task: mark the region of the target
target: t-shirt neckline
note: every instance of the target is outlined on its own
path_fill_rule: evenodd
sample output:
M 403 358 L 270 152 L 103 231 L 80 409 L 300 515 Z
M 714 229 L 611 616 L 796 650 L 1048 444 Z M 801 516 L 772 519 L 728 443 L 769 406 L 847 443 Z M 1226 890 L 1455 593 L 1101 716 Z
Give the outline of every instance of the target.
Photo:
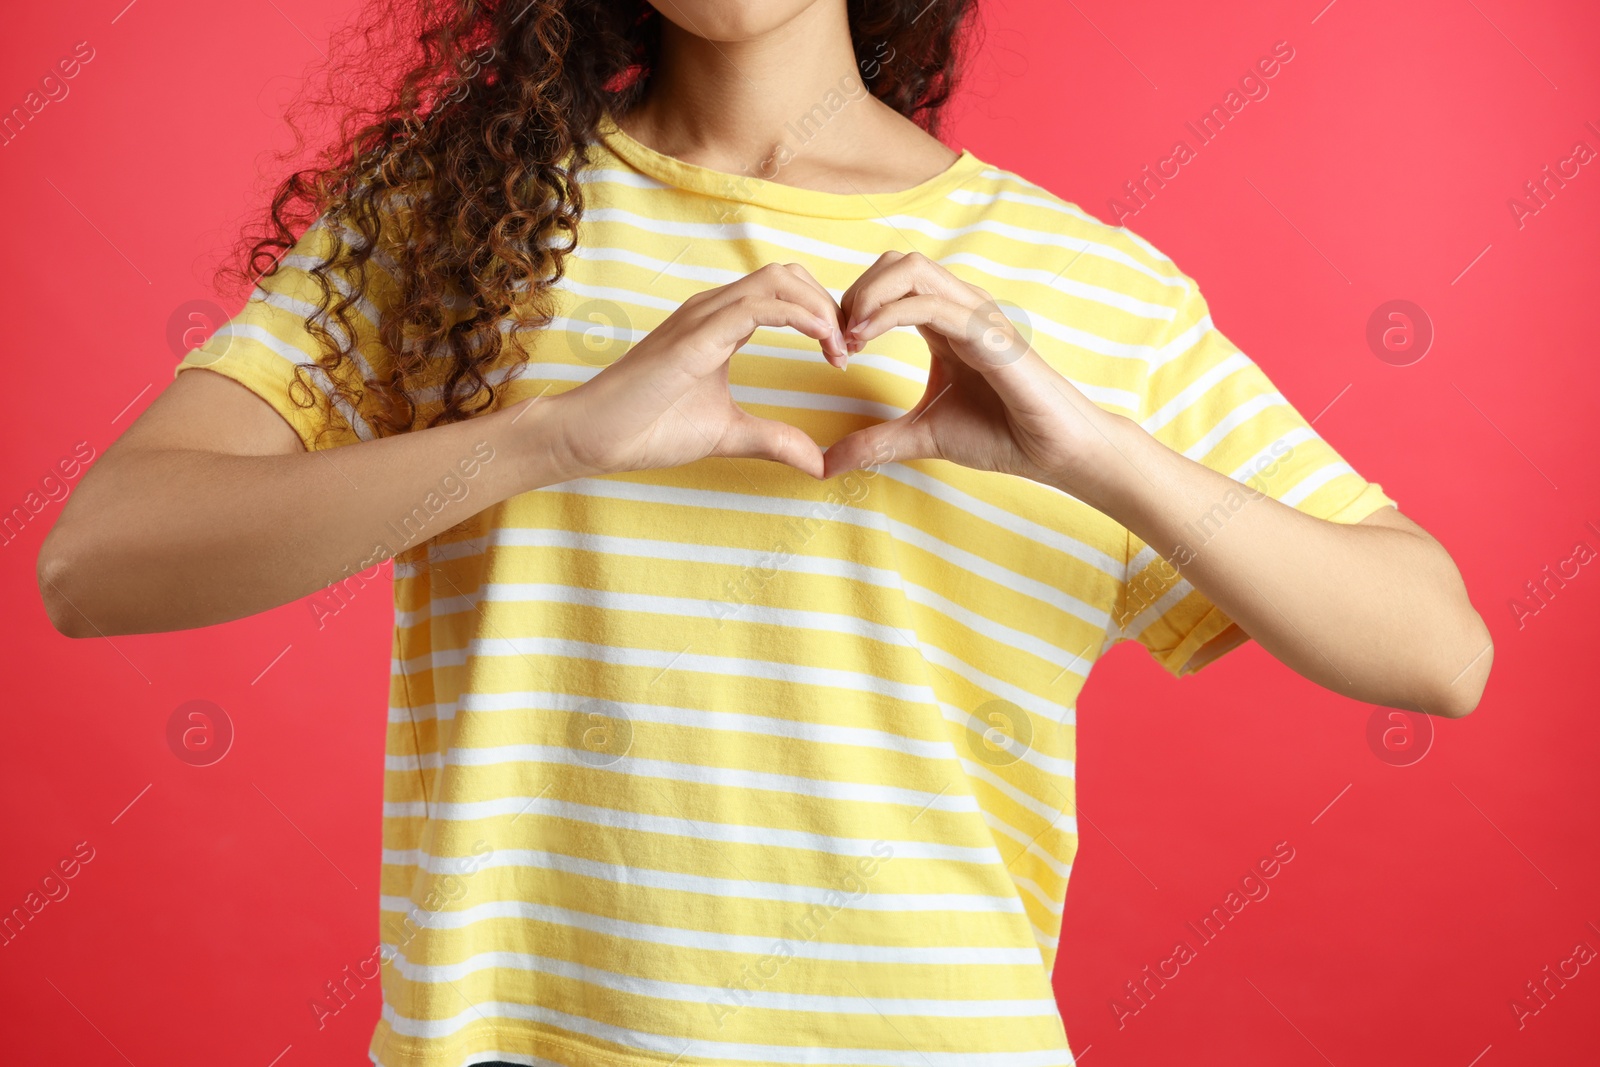
M 838 220 L 872 219 L 898 213 L 943 197 L 988 166 L 965 148 L 960 149 L 958 158 L 944 171 L 910 188 L 890 192 L 868 193 L 843 193 L 806 189 L 750 175 L 733 174 L 694 164 L 657 151 L 632 137 L 607 112 L 597 125 L 597 137 L 612 154 L 636 171 L 672 187 L 709 196 L 795 214 Z

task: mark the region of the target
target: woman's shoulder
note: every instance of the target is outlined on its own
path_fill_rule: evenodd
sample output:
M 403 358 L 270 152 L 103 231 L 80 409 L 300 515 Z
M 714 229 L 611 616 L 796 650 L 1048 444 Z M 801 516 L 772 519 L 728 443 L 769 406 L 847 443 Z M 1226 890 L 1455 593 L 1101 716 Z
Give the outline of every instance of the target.
M 1034 243 L 1047 258 L 1058 259 L 1064 249 L 1069 259 L 1078 255 L 1088 260 L 1069 269 L 1076 275 L 1096 265 L 1114 264 L 1174 290 L 1193 284 L 1167 255 L 1128 227 L 1102 221 L 1068 198 L 1006 166 L 975 155 L 978 165 L 969 179 L 950 196 L 969 210 L 971 227 Z

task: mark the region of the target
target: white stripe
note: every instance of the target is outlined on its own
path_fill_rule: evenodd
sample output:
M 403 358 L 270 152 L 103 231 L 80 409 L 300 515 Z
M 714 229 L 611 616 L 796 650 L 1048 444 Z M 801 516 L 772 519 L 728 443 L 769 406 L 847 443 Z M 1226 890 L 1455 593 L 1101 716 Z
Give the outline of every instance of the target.
M 1321 441 L 1320 436 L 1307 424 L 1290 431 L 1265 445 L 1228 475 L 1234 480 L 1245 484 L 1256 480 L 1263 471 L 1275 466 L 1290 454 L 1296 446 L 1314 440 Z
M 482 1002 L 448 1019 L 423 1020 L 400 1017 L 386 1001 L 381 1012 L 384 1020 L 398 1035 L 425 1038 L 443 1038 L 479 1020 L 505 1018 L 536 1022 L 668 1056 L 679 1056 L 692 1044 L 694 1057 L 754 1064 L 765 1063 L 859 1065 L 863 1067 L 1072 1067 L 1074 1061 L 1067 1049 L 1014 1052 L 951 1053 L 919 1050 L 821 1048 L 810 1045 L 770 1045 L 686 1039 L 630 1029 L 538 1006 L 498 1001 Z
M 1122 632 L 1132 638 L 1142 637 L 1146 630 L 1157 622 L 1192 592 L 1194 588 L 1187 580 L 1179 577 L 1164 594 L 1135 615 L 1124 627 Z M 1130 576 L 1137 577 L 1157 558 L 1157 554 L 1146 546 L 1130 564 Z
M 898 215 L 872 220 L 895 229 L 914 231 L 939 240 L 950 241 L 972 233 L 992 233 L 1034 246 L 1050 246 L 1099 257 L 1125 266 L 1165 286 L 1182 288 L 1190 284 L 1185 278 L 1161 273 L 1115 248 L 1086 238 L 1048 231 L 1036 230 L 992 220 L 982 220 L 959 227 L 945 227 L 928 220 L 912 216 Z
M 1065 893 L 1065 884 L 1070 878 L 1071 865 L 1038 846 L 1038 842 L 1011 825 L 988 812 L 983 812 L 983 819 L 994 830 L 1010 838 L 1024 847 L 1019 855 L 1013 858 L 1008 867 L 1013 866 L 1025 855 L 1037 859 L 1048 869 L 1063 881 L 1063 900 Z M 1058 828 L 1058 824 L 1052 824 L 1041 831 L 1040 836 Z M 1075 829 L 1069 832 L 1076 833 Z
M 834 510 L 828 520 L 885 532 L 942 560 L 1017 593 L 1028 596 L 1103 630 L 1108 613 L 1059 589 L 962 550 L 906 524 L 869 509 L 843 505 Z M 783 516 L 810 517 L 821 502 L 673 486 L 661 486 L 612 478 L 600 479 L 579 479 L 541 488 L 538 492 L 566 492 L 632 501 Z M 1119 562 L 1109 576 L 1120 579 L 1122 569 Z M 882 472 L 899 465 L 888 464 L 878 469 Z
M 1045 820 L 1048 825 L 1067 825 L 1074 834 L 1078 831 L 1075 816 L 1064 816 L 1064 808 L 1055 808 L 1035 798 L 1001 777 L 988 767 L 958 756 L 958 760 L 969 778 L 985 783 L 1025 810 Z
M 629 169 L 614 168 L 591 164 L 578 169 L 574 176 L 579 183 L 583 185 L 605 183 L 616 184 L 634 188 L 661 190 L 671 187 L 643 173 Z
M 607 699 L 634 722 L 647 722 L 680 727 L 785 738 L 819 744 L 872 748 L 901 753 L 919 759 L 953 762 L 956 758 L 954 746 L 944 738 L 925 740 L 865 727 L 827 724 L 721 710 L 701 709 Z M 459 709 L 476 714 L 537 709 L 572 711 L 586 704 L 588 699 L 578 694 L 543 691 L 471 692 L 462 695 Z M 402 723 L 412 722 L 414 713 L 437 707 L 427 703 L 410 708 L 395 706 L 389 709 L 389 722 Z M 441 705 L 452 714 L 436 716 L 440 722 L 448 722 L 458 709 L 457 702 Z M 420 718 L 435 718 L 432 712 Z
M 836 262 L 866 266 L 879 259 L 879 253 L 858 251 L 839 245 L 753 222 L 708 223 L 658 219 L 620 208 L 603 207 L 585 211 L 583 219 L 595 222 L 607 222 L 631 226 L 651 234 L 674 236 L 692 240 L 745 241 L 760 241 L 779 247 Z
M 1112 231 L 1126 238 L 1159 263 L 1172 264 L 1169 258 L 1137 234 L 1125 227 L 1114 227 L 1085 212 L 1075 204 L 1012 172 L 991 169 L 982 172 L 982 177 L 1001 181 L 1025 189 L 1027 193 L 1000 192 L 993 198 L 1039 206 Z M 969 204 L 984 204 L 992 202 L 981 194 L 958 190 L 947 196 L 954 202 Z
M 1060 272 L 1040 268 L 1018 267 L 1000 263 L 975 253 L 963 251 L 939 257 L 938 262 L 946 266 L 968 265 L 996 280 L 1036 282 L 1063 294 L 1122 311 L 1142 319 L 1171 321 L 1177 313 L 1173 306 L 1143 301 L 1120 291 L 1064 277 Z
M 776 939 L 773 935 L 742 935 L 637 922 L 521 900 L 491 901 L 460 910 L 425 911 L 409 898 L 397 896 L 380 897 L 381 910 L 404 913 L 413 925 L 432 930 L 460 929 L 501 919 L 535 922 L 578 929 L 622 939 L 700 951 L 760 955 L 770 952 Z M 1032 949 L 957 945 L 908 946 L 786 939 L 790 953 L 797 958 L 839 962 L 941 966 L 1004 966 L 1037 964 L 1037 955 Z
M 1108 576 L 1117 576 L 1122 563 L 1093 545 L 1069 535 L 1064 530 L 1081 527 L 1081 519 L 1098 516 L 1098 512 L 1065 492 L 1040 484 L 1056 501 L 1055 525 L 1047 526 L 987 502 L 923 471 L 901 464 L 886 464 L 876 469 L 894 480 L 914 488 L 963 512 L 987 521 L 1044 547 L 1058 551 L 1093 567 Z
M 430 821 L 474 821 L 533 814 L 598 826 L 705 841 L 799 850 L 837 856 L 863 857 L 871 855 L 873 841 L 764 826 L 727 823 L 635 812 L 546 797 L 508 796 L 491 800 L 467 802 L 394 801 L 382 804 L 385 818 L 424 818 Z M 1003 864 L 995 846 L 972 847 L 913 841 L 888 841 L 896 859 L 923 859 L 982 866 Z
M 940 648 L 923 642 L 919 638 L 918 643 L 926 660 L 934 665 L 943 667 L 957 674 L 981 689 L 1014 703 L 1054 724 L 1067 725 L 1073 723 L 1074 709 L 1046 699 L 1029 690 L 971 666 Z
M 1031 745 L 1027 747 L 1016 745 L 1014 739 L 1009 739 L 1005 750 L 1008 755 L 1016 757 L 1018 761 L 1027 763 L 1044 773 L 1070 779 L 1074 778 L 1075 766 L 1073 761 L 1047 755 Z M 984 736 L 991 724 L 982 721 L 969 711 L 941 702 L 940 708 L 946 720 L 964 727 L 980 737 Z
M 1214 385 L 1233 374 L 1254 365 L 1244 353 L 1236 352 L 1209 369 L 1193 381 L 1158 410 L 1145 419 L 1142 425 L 1146 431 L 1153 434 L 1163 428 L 1204 396 Z
M 728 789 L 774 792 L 856 804 L 904 805 L 920 810 L 975 812 L 979 806 L 970 795 L 931 792 L 875 783 L 812 778 L 746 769 L 645 758 L 629 754 L 605 766 L 596 766 L 591 756 L 565 745 L 514 744 L 497 746 L 451 747 L 444 755 L 443 763 L 454 766 L 511 767 L 522 764 L 553 764 L 588 769 L 597 773 L 667 780 Z M 417 755 L 407 753 L 386 755 L 385 769 L 398 772 L 417 769 Z M 440 753 L 431 753 L 437 762 Z
M 541 850 L 497 849 L 479 862 L 478 870 L 490 867 L 545 869 L 637 888 L 666 890 L 722 898 L 824 905 L 862 911 L 905 912 L 1022 913 L 1021 901 L 1015 896 L 949 893 L 922 894 L 870 892 L 853 901 L 835 889 L 790 883 L 758 882 L 746 878 L 730 879 L 615 864 Z M 382 864 L 404 868 L 407 878 L 415 874 L 409 868 L 421 868 L 435 874 L 458 874 L 459 857 L 436 857 L 417 850 L 384 850 Z
M 1308 475 L 1282 496 L 1280 501 L 1290 506 L 1296 506 L 1301 503 L 1314 492 L 1336 478 L 1346 474 L 1357 473 L 1346 463 L 1342 461 L 1327 465 Z
M 624 248 L 589 245 L 580 243 L 571 254 L 574 258 L 594 262 L 612 262 L 625 263 L 651 272 L 652 277 L 671 276 L 702 283 L 710 287 L 725 285 L 744 277 L 748 272 L 687 263 L 682 260 L 663 260 Z
M 546 547 L 598 553 L 611 556 L 736 567 L 745 572 L 764 571 L 835 578 L 855 584 L 866 584 L 904 592 L 909 600 L 938 613 L 974 633 L 1035 656 L 1052 665 L 1075 666 L 1082 653 L 1070 654 L 1066 648 L 984 617 L 916 583 L 901 580 L 897 572 L 847 560 L 790 552 L 784 559 L 772 551 L 654 540 L 562 530 L 496 527 L 492 540 L 480 538 L 439 546 L 433 562 L 482 555 L 489 547 Z M 467 595 L 434 598 L 429 604 L 414 610 L 397 610 L 396 619 L 402 627 L 413 627 L 435 616 L 476 609 L 483 590 L 478 589 Z M 396 564 L 396 578 L 418 577 L 424 564 Z M 735 609 L 731 617 L 738 618 L 745 609 L 734 599 Z M 1121 564 L 1106 557 L 1104 565 L 1121 569 Z M 737 597 L 738 591 L 730 581 L 723 588 Z
M 842 1015 L 931 1016 L 943 1018 L 1024 1018 L 1057 1015 L 1055 999 L 924 999 L 877 997 L 868 1000 L 856 995 L 805 994 L 741 987 L 736 994 L 723 987 L 674 982 L 623 974 L 549 956 L 507 951 L 489 951 L 447 964 L 414 964 L 403 955 L 395 955 L 391 964 L 409 981 L 431 983 L 455 983 L 481 971 L 500 968 L 555 976 L 624 994 L 709 1007 L 719 1004 L 731 1010 L 741 1005 L 766 1010 L 814 1012 Z M 464 1025 L 475 1012 L 471 1008 L 455 1017 Z M 735 971 L 728 980 L 739 977 Z
M 872 693 L 915 704 L 932 705 L 937 701 L 930 686 L 903 682 L 868 673 L 805 664 L 691 652 L 649 649 L 549 637 L 488 638 L 476 636 L 465 649 L 437 649 L 403 661 L 391 660 L 391 672 L 405 674 L 467 664 L 473 658 L 546 656 L 574 658 L 626 667 L 704 673 Z M 1070 709 L 971 668 L 931 646 L 922 646 L 924 659 L 941 664 L 984 687 L 1003 694 L 1019 706 L 1050 721 L 1066 724 Z
M 934 697 L 931 688 L 924 684 L 907 684 L 858 671 L 738 657 L 627 647 L 549 637 L 506 638 L 477 637 L 465 649 L 432 651 L 390 666 L 396 671 L 411 672 L 443 666 L 463 666 L 469 658 L 546 656 L 575 658 L 626 667 L 711 673 L 873 693 L 916 704 L 932 704 Z
M 1064 326 L 1033 312 L 1028 318 L 1033 332 L 1099 354 L 1148 362 L 1159 354 L 1152 346 L 1117 342 L 1074 327 Z M 594 286 L 564 279 L 556 288 L 570 292 L 577 298 L 609 301 L 618 304 L 671 312 L 681 306 L 676 301 L 614 286 Z M 789 348 L 745 344 L 738 352 L 820 362 L 821 357 L 812 340 L 791 327 L 760 327 L 757 334 L 772 332 L 800 340 L 800 345 Z M 1132 391 L 1068 377 L 1073 386 L 1097 403 L 1137 413 L 1139 396 Z M 852 366 L 874 366 L 920 384 L 926 381 L 926 366 L 915 366 L 865 350 L 850 357 Z M 545 329 L 580 334 L 594 328 L 594 323 L 554 315 Z M 624 325 L 609 326 L 611 336 L 631 346 L 646 337 L 651 330 Z M 890 334 L 905 334 L 918 345 L 922 341 L 914 326 L 892 327 Z M 875 414 L 881 410 L 891 410 L 897 415 L 908 409 L 872 405 L 857 412 Z M 588 380 L 599 368 L 589 368 L 588 373 L 574 380 Z M 828 290 L 837 300 L 844 292 Z M 536 368 L 527 375 L 537 377 Z
M 1278 406 L 1288 406 L 1289 402 L 1279 392 L 1261 393 L 1245 401 L 1226 414 L 1201 438 L 1183 452 L 1184 457 L 1200 462 L 1226 437 L 1239 427 L 1247 423 L 1263 410 Z
M 369 424 L 334 389 L 328 372 L 314 358 L 295 346 L 281 340 L 265 328 L 254 324 L 230 321 L 217 329 L 212 336 L 213 341 L 219 337 L 237 337 L 249 339 L 257 342 L 292 365 L 305 365 L 311 383 L 345 419 L 360 440 L 371 440 L 375 436 Z
M 1094 225 L 1101 226 L 1106 225 L 1069 202 L 1058 198 L 1039 187 L 1009 172 L 992 170 L 983 172 L 982 176 L 994 180 L 1003 180 L 1024 188 L 1034 190 L 1041 195 L 1003 190 L 996 192 L 982 192 L 963 188 L 954 190 L 945 197 L 950 201 L 969 206 L 986 206 L 999 202 L 1015 202 L 1038 207 Z
M 722 610 L 728 605 L 722 601 L 629 592 L 616 592 L 561 584 L 519 583 L 493 583 L 474 598 L 449 598 L 453 601 L 467 600 L 456 610 L 473 610 L 483 598 L 496 603 L 561 603 L 582 605 L 612 612 L 636 612 L 708 620 L 735 616 L 739 622 L 834 634 L 843 633 L 904 649 L 958 674 L 982 688 L 1022 706 L 1029 706 L 1054 722 L 1063 722 L 1067 709 L 975 667 L 915 633 L 843 613 L 810 611 L 757 604 L 740 605 L 732 615 Z
M 1150 361 L 1147 373 L 1152 373 L 1176 359 L 1188 353 L 1205 337 L 1213 330 L 1213 324 L 1210 314 L 1206 315 L 1162 346 L 1155 357 Z
M 1046 891 L 1036 883 L 1022 875 L 1012 872 L 1012 878 L 1019 888 L 1026 892 L 1051 914 L 1060 917 L 1064 911 L 1063 903 L 1050 898 Z

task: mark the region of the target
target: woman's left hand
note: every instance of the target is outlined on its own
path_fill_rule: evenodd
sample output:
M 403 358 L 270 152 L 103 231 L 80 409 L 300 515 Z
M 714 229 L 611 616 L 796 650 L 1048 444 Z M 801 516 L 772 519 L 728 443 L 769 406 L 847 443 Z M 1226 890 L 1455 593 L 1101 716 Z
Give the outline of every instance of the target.
M 975 469 L 1014 474 L 1070 491 L 1105 473 L 1116 417 L 1098 407 L 1033 350 L 987 291 L 962 281 L 927 256 L 889 251 L 883 254 L 842 296 L 846 340 L 852 352 L 896 326 L 914 325 L 926 342 L 931 355 L 927 385 L 921 400 L 904 415 L 845 436 L 825 451 L 825 477 L 886 461 L 940 458 Z

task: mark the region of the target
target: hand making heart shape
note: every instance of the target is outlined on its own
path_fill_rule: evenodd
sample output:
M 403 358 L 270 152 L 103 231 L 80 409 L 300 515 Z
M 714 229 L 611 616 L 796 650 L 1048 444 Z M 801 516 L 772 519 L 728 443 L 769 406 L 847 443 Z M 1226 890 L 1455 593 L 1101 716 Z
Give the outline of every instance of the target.
M 1064 487 L 1090 471 L 1105 446 L 1108 413 L 1097 407 L 1028 345 L 988 292 L 965 282 L 925 255 L 885 252 L 836 301 L 800 264 L 769 264 L 732 283 L 694 295 L 616 361 L 587 382 L 547 401 L 561 409 L 555 441 L 561 468 L 577 476 L 679 466 L 709 456 L 760 458 L 782 462 L 821 479 L 882 462 L 937 458 L 980 470 L 1012 474 Z M 844 370 L 850 354 L 896 326 L 914 326 L 930 351 L 928 383 L 918 404 L 897 418 L 848 434 L 823 452 L 807 434 L 790 424 L 751 415 L 734 402 L 729 389 L 728 362 L 760 326 L 789 326 L 817 340 L 829 363 Z

